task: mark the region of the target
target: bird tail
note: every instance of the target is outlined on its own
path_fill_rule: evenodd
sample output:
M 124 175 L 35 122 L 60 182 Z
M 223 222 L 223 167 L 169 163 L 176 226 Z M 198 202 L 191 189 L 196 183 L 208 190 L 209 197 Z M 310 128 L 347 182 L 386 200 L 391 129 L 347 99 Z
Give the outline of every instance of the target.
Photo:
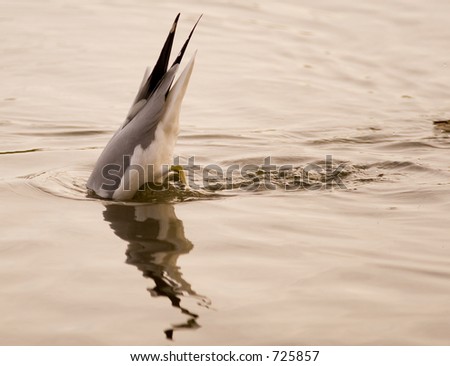
M 135 99 L 135 103 L 143 99 L 148 99 L 154 91 L 161 80 L 167 71 L 170 56 L 174 39 L 175 33 L 180 15 L 179 12 L 175 19 L 161 51 L 158 59 L 152 71 L 148 77 L 144 74 L 144 79 L 141 87 Z
M 172 65 L 172 67 L 177 64 L 180 64 L 190 40 L 196 27 L 203 15 L 202 13 L 198 19 L 194 26 L 193 27 L 188 37 L 179 53 L 174 62 Z
M 143 99 L 147 100 L 154 91 L 167 71 L 175 34 L 180 14 L 178 13 L 174 21 L 160 54 L 156 64 L 150 74 L 146 71 L 140 88 L 133 103 L 133 105 Z M 195 24 L 190 33 L 182 48 L 171 67 L 181 63 L 183 57 L 190 40 L 196 27 L 202 16 L 202 14 Z

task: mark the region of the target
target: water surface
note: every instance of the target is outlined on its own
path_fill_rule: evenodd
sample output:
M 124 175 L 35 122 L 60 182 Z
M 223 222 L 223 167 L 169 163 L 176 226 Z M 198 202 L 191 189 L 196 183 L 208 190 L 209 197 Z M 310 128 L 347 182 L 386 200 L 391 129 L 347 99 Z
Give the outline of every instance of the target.
M 219 345 L 307 345 L 379 344 L 388 345 L 448 345 L 450 341 L 450 192 L 449 133 L 433 126 L 433 121 L 450 119 L 450 54 L 448 50 L 450 4 L 445 0 L 356 3 L 345 0 L 297 1 L 168 1 L 161 3 L 142 1 L 19 1 L 2 3 L 0 15 L 0 127 L 1 131 L 0 228 L 0 337 L 4 345 L 121 345 Z M 231 165 L 262 164 L 268 155 L 276 165 L 291 165 L 298 171 L 311 164 L 322 166 L 330 155 L 335 165 L 344 164 L 343 187 L 304 188 L 286 192 L 279 183 L 275 189 L 236 189 L 180 199 L 164 197 L 150 202 L 114 203 L 86 197 L 85 184 L 98 155 L 125 116 L 146 66 L 154 64 L 172 20 L 179 10 L 182 14 L 175 46 L 178 50 L 199 14 L 205 14 L 190 45 L 189 56 L 198 48 L 196 65 L 182 110 L 181 131 L 175 154 L 185 159 L 194 155 L 197 165 L 215 164 L 225 169 Z

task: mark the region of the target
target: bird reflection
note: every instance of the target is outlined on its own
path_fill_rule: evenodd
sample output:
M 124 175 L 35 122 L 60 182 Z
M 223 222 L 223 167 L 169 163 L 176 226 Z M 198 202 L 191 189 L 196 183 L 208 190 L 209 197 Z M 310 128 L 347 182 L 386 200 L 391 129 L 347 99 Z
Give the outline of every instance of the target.
M 191 251 L 193 247 L 192 243 L 184 236 L 183 222 L 176 217 L 173 204 L 162 204 L 130 205 L 120 204 L 107 204 L 104 213 L 104 219 L 109 222 L 115 234 L 122 239 L 128 242 L 128 247 L 126 251 L 126 263 L 136 266 L 142 272 L 144 277 L 153 279 L 155 287 L 147 289 L 152 297 L 166 296 L 173 306 L 188 316 L 187 322 L 175 325 L 164 331 L 167 338 L 172 340 L 174 331 L 178 329 L 195 329 L 200 327 L 197 315 L 181 305 L 181 301 L 184 296 L 194 297 L 198 300 L 199 305 L 209 307 L 209 299 L 196 293 L 184 278 L 177 264 L 178 257 Z

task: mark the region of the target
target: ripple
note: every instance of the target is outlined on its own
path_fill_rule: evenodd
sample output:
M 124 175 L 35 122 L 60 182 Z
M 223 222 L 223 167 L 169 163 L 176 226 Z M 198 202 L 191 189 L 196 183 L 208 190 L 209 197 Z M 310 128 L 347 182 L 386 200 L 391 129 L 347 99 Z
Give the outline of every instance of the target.
M 35 148 L 33 149 L 18 150 L 8 151 L 0 151 L 0 155 L 13 154 L 29 153 L 34 152 L 43 151 L 43 149 L 39 148 Z
M 358 167 L 362 169 L 373 169 L 371 168 L 390 170 L 397 170 L 395 171 L 403 170 L 417 172 L 423 172 L 430 173 L 436 171 L 428 167 L 423 166 L 413 162 L 407 161 L 383 161 L 379 162 L 365 165 L 359 165 Z
M 400 150 L 405 150 L 412 149 L 416 150 L 420 149 L 421 150 L 433 148 L 431 149 L 441 149 L 445 147 L 443 147 L 437 146 L 432 144 L 420 141 L 401 141 L 403 142 L 398 142 L 386 144 L 382 146 L 383 150 L 385 148 L 389 149 Z
M 370 134 L 368 135 L 364 135 L 352 137 L 337 137 L 311 140 L 306 143 L 313 145 L 339 144 L 374 144 L 384 142 L 392 141 L 393 137 L 392 135 L 382 134 Z
M 365 164 L 354 164 L 344 161 L 338 161 L 328 162 L 322 159 L 300 166 L 285 164 L 278 165 L 276 170 L 267 171 L 263 166 L 253 165 L 252 169 L 244 171 L 233 171 L 233 175 L 217 174 L 217 164 L 214 169 L 205 167 L 202 172 L 185 170 L 187 184 L 181 183 L 177 172 L 172 172 L 164 184 L 157 186 L 150 184 L 145 184 L 129 202 L 152 203 L 175 203 L 216 199 L 245 194 L 280 191 L 287 194 L 300 191 L 343 189 L 355 189 L 359 186 L 365 184 L 389 181 L 392 174 L 398 174 L 398 171 L 429 172 L 433 170 L 409 161 L 387 161 Z M 89 167 L 82 167 L 78 166 L 33 173 L 18 178 L 25 179 L 27 184 L 42 192 L 58 197 L 76 200 L 104 200 L 86 189 L 86 183 L 91 171 Z M 223 173 L 228 170 L 223 166 Z
M 170 182 L 164 189 L 156 189 L 148 185 L 147 185 L 139 190 L 131 201 L 133 202 L 150 203 L 176 203 L 193 201 L 215 199 L 220 198 L 225 196 L 211 191 L 203 190 L 205 189 L 195 190 L 181 185 L 177 183 Z
M 91 171 L 90 169 L 81 167 L 70 167 L 63 169 L 58 169 L 32 173 L 17 178 L 25 180 L 26 184 L 44 193 L 57 197 L 75 200 L 106 200 L 96 195 L 85 187 Z M 172 179 L 164 189 L 152 187 L 142 187 L 130 202 L 155 203 L 173 203 L 218 198 L 219 196 L 213 192 L 205 190 L 195 190 L 185 187 L 178 182 Z
M 86 130 L 79 130 L 57 131 L 52 131 L 34 132 L 36 131 L 30 132 L 25 132 L 17 133 L 18 135 L 25 136 L 36 136 L 53 137 L 51 136 L 58 137 L 81 136 L 87 136 L 96 135 L 107 134 L 111 133 L 109 131 L 99 130 L 92 130 L 88 129 Z
M 89 174 L 89 170 L 81 169 L 78 167 L 70 167 L 63 170 L 59 169 L 52 170 L 33 173 L 19 177 L 20 178 L 25 180 L 27 184 L 40 191 L 53 196 L 76 200 L 92 200 L 87 196 L 87 192 L 85 186 Z

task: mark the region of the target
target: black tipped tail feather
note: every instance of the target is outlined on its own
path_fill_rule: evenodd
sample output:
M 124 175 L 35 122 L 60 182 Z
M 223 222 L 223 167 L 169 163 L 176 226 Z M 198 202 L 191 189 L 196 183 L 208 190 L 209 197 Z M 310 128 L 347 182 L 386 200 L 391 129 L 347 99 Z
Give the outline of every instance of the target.
M 149 97 L 154 91 L 166 72 L 168 67 L 171 52 L 175 34 L 178 21 L 180 16 L 180 12 L 176 17 L 162 49 L 158 59 L 151 73 L 148 77 L 145 83 L 139 91 L 135 101 L 138 101 L 144 99 L 148 99 Z
M 174 62 L 172 65 L 172 67 L 177 64 L 180 64 L 184 55 L 186 49 L 192 36 L 195 29 L 197 25 L 202 17 L 202 15 L 201 14 L 197 21 L 194 25 L 188 37 L 179 53 Z
M 144 85 L 136 97 L 136 101 L 143 99 L 148 99 L 160 82 L 167 71 L 175 34 L 180 14 L 180 12 L 176 17 L 162 49 L 156 64 Z M 202 14 L 195 24 L 183 46 L 171 67 L 181 63 L 183 57 L 190 40 L 196 27 L 202 16 Z
M 151 97 L 157 88 L 164 76 L 167 72 L 174 39 L 177 26 L 180 15 L 180 12 L 175 19 L 156 63 L 151 73 L 145 72 L 144 78 L 128 114 L 122 127 L 125 127 L 137 114 L 141 110 L 143 106 Z M 196 27 L 202 16 L 200 16 L 191 31 L 181 50 L 180 51 L 171 67 L 180 64 L 190 40 Z M 166 92 L 166 97 L 170 89 L 171 84 Z

